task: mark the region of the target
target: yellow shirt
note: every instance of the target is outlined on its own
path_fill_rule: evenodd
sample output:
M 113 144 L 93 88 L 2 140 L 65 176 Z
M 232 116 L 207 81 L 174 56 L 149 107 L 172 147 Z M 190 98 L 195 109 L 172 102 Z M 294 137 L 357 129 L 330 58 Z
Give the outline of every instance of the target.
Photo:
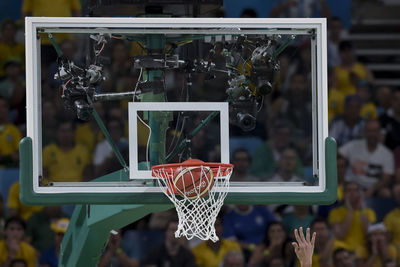
M 18 211 L 18 215 L 24 219 L 25 220 L 27 220 L 30 216 L 39 211 L 43 209 L 43 207 L 39 206 L 26 206 L 21 203 L 19 199 L 19 182 L 16 182 L 10 187 L 8 199 L 8 204 L 7 204 L 9 209 L 14 209 Z
M 34 16 L 45 17 L 71 17 L 73 11 L 79 12 L 81 9 L 81 5 L 79 0 L 51 0 L 53 1 L 45 0 L 23 0 L 22 11 L 24 13 L 30 13 Z M 65 39 L 71 39 L 70 34 L 63 34 L 57 33 L 52 35 L 58 43 Z M 40 34 L 42 44 L 51 45 L 49 37 L 48 39 L 47 34 Z
M 66 152 L 62 150 L 56 144 L 52 144 L 45 147 L 43 151 L 43 167 L 48 169 L 48 177 L 44 177 L 50 181 L 59 182 L 78 182 L 82 180 L 83 176 L 83 172 L 85 168 L 90 162 L 90 157 L 87 148 L 81 145 L 76 145 L 70 150 Z
M 363 210 L 354 210 L 353 217 L 350 228 L 347 235 L 342 239 L 338 241 L 344 242 L 347 246 L 348 250 L 355 251 L 359 245 L 364 245 L 366 240 L 365 238 L 365 234 L 363 230 L 361 221 L 360 217 L 362 213 L 366 213 L 369 220 L 372 223 L 376 221 L 376 215 L 372 209 L 367 208 Z M 336 223 L 341 223 L 345 218 L 348 212 L 346 207 L 342 206 L 332 210 L 329 214 L 328 220 L 331 225 L 333 225 Z
M 95 134 L 90 126 L 90 123 L 85 123 L 78 126 L 77 127 L 75 133 L 75 140 L 77 144 L 80 144 L 86 147 L 90 153 L 93 153 L 96 145 L 102 141 L 104 137 L 101 131 L 100 130 L 96 133 Z
M 344 107 L 344 103 L 346 95 L 342 92 L 336 89 L 331 89 L 329 90 L 328 99 L 328 120 L 331 121 L 335 116 L 343 114 Z
M 12 124 L 7 123 L 9 124 L 1 125 L 0 126 L 0 154 L 1 156 L 10 155 L 16 152 L 18 152 L 19 148 L 19 141 L 21 140 L 21 136 L 20 132 L 18 128 Z
M 72 11 L 81 11 L 81 5 L 79 0 L 54 0 L 50 1 L 46 0 L 24 0 L 23 2 L 22 11 L 25 13 L 32 13 L 32 16 L 56 17 L 69 17 L 72 15 Z
M 196 264 L 200 267 L 218 267 L 220 263 L 224 260 L 225 255 L 230 251 L 234 250 L 235 251 L 242 251 L 238 243 L 234 241 L 223 239 L 221 246 L 217 253 L 216 253 L 208 247 L 207 242 L 203 242 L 197 246 L 192 249 L 194 255 L 196 260 Z
M 0 42 L 0 76 L 4 76 L 5 74 L 4 64 L 9 60 L 15 60 L 20 62 L 22 66 L 24 66 L 25 60 L 25 49 L 23 44 L 17 43 L 15 45 L 11 46 L 2 42 Z
M 35 267 L 36 265 L 36 252 L 34 248 L 30 245 L 27 243 L 22 241 L 20 244 L 20 247 L 18 252 L 16 256 L 16 259 L 22 259 L 26 261 L 28 266 L 29 267 Z M 1 240 L 0 243 L 0 266 L 3 266 L 7 259 L 8 255 L 8 250 L 6 246 L 5 240 Z
M 348 70 L 340 66 L 336 66 L 335 69 L 337 85 L 337 89 L 340 91 L 345 95 L 351 94 L 355 94 L 356 93 L 356 89 L 355 85 L 351 82 L 350 73 Z M 350 71 L 354 73 L 359 77 L 357 78 L 365 80 L 367 77 L 367 71 L 363 64 L 359 63 L 354 63 Z
M 391 233 L 393 238 L 392 243 L 396 246 L 400 248 L 400 208 L 395 208 L 395 209 L 388 213 L 384 219 L 384 222 L 387 229 L 387 231 Z
M 370 256 L 370 253 L 366 247 L 364 246 L 359 246 L 356 250 L 355 252 L 358 258 L 359 258 L 365 261 L 366 259 L 367 261 Z M 394 260 L 396 260 L 397 253 L 396 252 L 396 248 L 392 245 L 390 245 L 388 246 L 390 258 Z M 383 267 L 382 263 L 384 262 L 384 259 L 381 258 L 381 256 L 377 257 L 371 266 L 372 267 Z

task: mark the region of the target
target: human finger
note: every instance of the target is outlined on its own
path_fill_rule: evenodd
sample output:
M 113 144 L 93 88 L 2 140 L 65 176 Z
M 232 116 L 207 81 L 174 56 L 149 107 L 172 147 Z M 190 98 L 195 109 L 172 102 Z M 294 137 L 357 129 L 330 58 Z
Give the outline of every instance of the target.
M 310 228 L 307 228 L 306 231 L 306 242 L 309 242 L 311 238 L 310 237 Z
M 301 241 L 305 243 L 306 241 L 305 237 L 304 236 L 303 227 L 300 227 L 299 229 Z
M 295 250 L 295 252 L 297 252 L 299 248 L 299 246 L 296 242 L 292 242 L 292 244 Z
M 294 233 L 296 241 L 299 243 L 301 242 L 301 239 L 298 232 L 298 229 L 294 229 Z
M 311 241 L 311 245 L 314 247 L 315 242 L 316 238 L 316 232 L 313 232 Z

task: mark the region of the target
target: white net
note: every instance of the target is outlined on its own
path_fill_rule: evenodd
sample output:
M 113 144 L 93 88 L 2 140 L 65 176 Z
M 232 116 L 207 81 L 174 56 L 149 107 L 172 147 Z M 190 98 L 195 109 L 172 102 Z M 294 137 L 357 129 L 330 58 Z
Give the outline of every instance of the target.
M 167 197 L 172 201 L 177 211 L 179 222 L 178 228 L 174 236 L 178 238 L 184 236 L 189 240 L 196 237 L 202 240 L 211 240 L 215 242 L 219 240 L 215 232 L 214 224 L 217 216 L 224 202 L 224 200 L 229 190 L 229 181 L 233 168 L 231 164 L 229 167 L 209 167 L 201 165 L 202 166 L 189 167 L 185 166 L 176 168 L 170 167 L 161 167 L 153 168 L 153 175 L 157 178 L 158 184 Z

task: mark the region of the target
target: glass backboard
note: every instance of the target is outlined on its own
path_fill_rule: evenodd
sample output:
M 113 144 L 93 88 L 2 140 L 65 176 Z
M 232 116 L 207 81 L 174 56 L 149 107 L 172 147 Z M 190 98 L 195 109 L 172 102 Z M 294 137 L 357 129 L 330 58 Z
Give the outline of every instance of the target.
M 167 199 L 153 181 L 150 169 L 153 165 L 181 162 L 189 158 L 235 164 L 226 203 L 330 203 L 336 198 L 336 143 L 328 137 L 327 100 L 327 40 L 325 19 L 230 19 L 188 18 L 26 18 L 27 138 L 21 142 L 22 197 L 25 202 L 34 204 L 59 203 L 168 203 Z

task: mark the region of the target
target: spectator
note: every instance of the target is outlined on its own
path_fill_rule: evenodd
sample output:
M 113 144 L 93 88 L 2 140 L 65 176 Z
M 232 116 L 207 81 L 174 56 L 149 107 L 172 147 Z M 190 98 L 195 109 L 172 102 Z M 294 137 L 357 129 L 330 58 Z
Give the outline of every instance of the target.
M 89 163 L 89 154 L 86 147 L 75 143 L 74 124 L 70 121 L 61 121 L 57 129 L 57 142 L 46 146 L 43 150 L 43 169 L 44 179 L 43 184 L 49 181 L 58 182 L 78 182 L 83 180 L 85 169 Z
M 345 99 L 344 111 L 343 115 L 339 115 L 333 118 L 330 127 L 329 132 L 330 136 L 334 137 L 337 142 L 338 146 L 341 146 L 352 140 L 361 138 L 363 133 L 365 121 L 360 115 L 362 104 L 361 98 L 357 95 L 348 95 Z
M 379 118 L 380 123 L 385 133 L 385 139 L 384 143 L 389 149 L 394 150 L 395 148 L 400 146 L 400 94 L 400 90 L 398 90 L 393 92 L 392 96 L 392 100 L 391 109 L 390 109 L 382 115 Z
M 356 260 L 357 266 L 384 266 L 386 260 L 396 260 L 396 248 L 388 243 L 386 232 L 386 226 L 382 223 L 378 223 L 376 224 L 370 225 L 368 229 L 367 242 L 366 246 L 359 246 L 356 251 Z
M 340 115 L 343 115 L 344 109 L 345 95 L 340 91 L 336 89 L 333 85 L 332 71 L 329 71 L 328 74 L 328 118 L 329 124 L 331 123 L 332 119 Z
M 391 108 L 392 102 L 392 89 L 388 87 L 384 86 L 382 86 L 377 88 L 376 93 L 375 99 L 377 107 L 378 114 L 379 116 L 384 114 Z
M 239 243 L 245 255 L 245 259 L 250 254 L 253 248 L 261 243 L 264 235 L 269 223 L 276 220 L 272 212 L 263 206 L 253 206 L 242 204 L 234 206 L 235 207 L 231 211 L 225 214 L 223 219 L 224 225 L 223 237 L 236 239 Z
M 114 40 L 111 47 L 112 51 L 111 52 L 111 64 L 107 66 L 104 70 L 105 75 L 108 79 L 101 84 L 102 91 L 109 92 L 116 92 L 117 88 L 119 87 L 119 83 L 123 82 L 124 76 L 129 75 L 132 67 L 132 63 L 129 59 L 129 50 L 125 42 L 121 40 Z
M 32 246 L 27 243 L 23 241 L 26 225 L 24 220 L 16 216 L 12 216 L 5 221 L 4 231 L 5 239 L 0 241 L 0 266 L 9 266 L 12 261 L 16 259 L 21 259 L 26 261 L 29 267 L 36 267 L 36 257 L 35 250 Z
M 354 267 L 355 265 L 355 261 L 353 255 L 347 250 L 343 248 L 339 248 L 335 250 L 333 254 L 333 266 L 336 267 Z
M 351 168 L 352 178 L 353 181 L 361 185 L 366 191 L 366 196 L 369 197 L 377 195 L 384 197 L 390 197 L 391 194 L 388 188 L 391 176 L 394 175 L 394 158 L 392 152 L 383 145 L 379 143 L 380 135 L 380 126 L 378 120 L 369 120 L 365 126 L 365 139 L 354 140 L 339 148 L 339 153 L 348 160 Z
M 249 173 L 249 169 L 251 164 L 251 157 L 247 149 L 243 148 L 239 149 L 235 150 L 232 156 L 232 164 L 234 164 L 234 170 L 232 175 L 230 179 L 232 181 L 255 181 L 258 179 Z
M 315 252 L 312 257 L 312 267 L 325 266 L 331 266 L 332 262 L 331 261 L 334 247 L 337 243 L 332 233 L 328 223 L 325 219 L 319 218 L 315 218 L 311 225 L 312 232 L 315 232 L 317 237 L 315 243 Z
M 287 148 L 283 150 L 279 161 L 278 168 L 277 172 L 273 175 L 271 179 L 268 180 L 271 182 L 305 182 L 304 180 L 297 176 L 295 172 L 296 164 L 296 154 L 295 150 L 290 148 Z
M 24 0 L 22 6 L 22 17 L 23 21 L 26 16 L 43 17 L 62 17 L 81 16 L 81 5 L 79 0 L 58 0 L 50 2 L 49 1 L 37 2 L 33 0 Z M 51 62 L 55 60 L 57 57 L 56 51 L 51 44 L 50 39 L 45 35 L 41 35 L 41 48 L 42 62 L 45 63 L 45 66 L 49 66 Z M 59 44 L 64 40 L 71 37 L 67 34 L 56 34 L 54 37 Z
M 9 192 L 7 204 L 8 208 L 8 212 L 9 216 L 18 216 L 25 220 L 28 220 L 31 216 L 37 212 L 38 212 L 44 208 L 41 206 L 25 206 L 25 205 L 21 203 L 19 196 L 20 190 L 20 186 L 19 181 L 17 181 L 10 187 Z
M 311 43 L 309 39 L 298 39 L 298 44 L 294 44 L 299 50 L 299 56 L 297 57 L 290 63 L 287 75 L 290 82 L 293 90 L 297 87 L 296 81 L 302 82 L 299 85 L 300 88 L 309 89 L 311 88 L 311 62 L 312 64 L 311 55 Z M 294 76 L 301 76 L 302 80 L 298 77 L 294 79 Z M 311 95 L 311 89 L 306 91 Z
M 325 0 L 278 0 L 275 8 L 271 11 L 269 16 L 273 18 L 275 17 L 292 18 L 300 18 L 321 17 L 325 17 L 330 18 L 330 11 L 328 6 Z
M 60 218 L 52 223 L 51 226 L 51 230 L 53 231 L 49 231 L 49 232 L 54 240 L 53 245 L 45 250 L 43 252 L 41 256 L 39 261 L 40 265 L 40 267 L 56 267 L 58 266 L 60 250 L 60 246 L 62 242 L 64 236 L 67 230 L 69 223 L 69 219 L 67 218 Z
M 115 234 L 111 233 L 110 236 L 109 241 L 107 245 L 105 253 L 102 256 L 97 266 L 100 267 L 110 266 L 133 267 L 138 267 L 139 263 L 136 259 L 130 258 L 121 248 L 121 230 L 118 230 Z
M 107 128 L 110 134 L 111 138 L 116 146 L 120 151 L 128 147 L 128 140 L 123 136 L 124 126 L 123 122 L 112 117 L 107 124 Z M 113 155 L 113 150 L 111 146 L 108 141 L 105 139 L 96 146 L 94 155 L 93 162 L 95 169 L 95 176 L 103 175 L 103 173 L 100 173 L 101 166 L 100 165 L 104 164 L 105 160 Z
M 328 65 L 331 69 L 339 65 L 340 65 L 341 61 L 339 50 L 339 44 L 343 37 L 343 31 L 342 22 L 340 18 L 335 16 L 328 20 L 328 41 L 327 45 L 328 49 Z
M 365 119 L 376 119 L 378 118 L 378 114 L 377 109 L 375 105 L 371 100 L 371 86 L 368 81 L 364 80 L 359 80 L 356 85 L 356 94 L 360 96 L 362 103 L 362 107 L 360 113 L 361 116 Z
M 51 224 L 63 217 L 67 217 L 62 212 L 61 206 L 45 206 L 42 210 L 32 215 L 27 221 L 27 228 L 26 235 L 29 242 L 39 253 L 44 251 L 54 245 L 54 238 Z
M 215 223 L 215 228 L 216 234 L 220 239 L 216 242 L 209 240 L 201 243 L 192 249 L 192 253 L 194 254 L 196 261 L 197 267 L 219 267 L 221 262 L 223 262 L 225 257 L 228 253 L 232 251 L 236 251 L 241 253 L 241 249 L 239 244 L 233 240 L 229 240 L 222 238 L 223 228 L 223 221 L 221 216 L 217 216 Z
M 270 223 L 266 232 L 264 238 L 263 242 L 257 246 L 254 250 L 252 254 L 249 262 L 249 266 L 267 265 L 270 264 L 271 260 L 275 258 L 284 258 L 286 266 L 291 266 L 294 262 L 295 258 L 293 249 L 292 249 L 290 241 L 285 232 L 282 223 L 277 222 Z
M 341 65 L 334 67 L 334 87 L 343 92 L 347 97 L 347 95 L 356 93 L 356 85 L 359 80 L 365 80 L 372 83 L 374 79 L 372 73 L 362 64 L 354 60 L 353 45 L 348 41 L 342 41 L 339 45 L 339 51 L 341 59 Z
M 154 230 L 163 230 L 167 228 L 167 224 L 177 216 L 176 210 L 173 208 L 168 210 L 159 212 L 153 212 L 150 217 L 148 225 L 149 229 Z
M 175 238 L 175 232 L 178 227 L 178 221 L 173 220 L 169 222 L 166 231 L 165 241 L 161 245 L 157 246 L 148 253 L 141 262 L 141 266 L 145 267 L 152 266 L 162 267 L 165 266 L 181 266 L 183 267 L 196 266 L 195 259 L 191 251 L 184 247 L 182 239 Z
M 229 251 L 225 256 L 222 267 L 245 267 L 245 262 L 243 254 L 239 251 Z
M 373 210 L 363 206 L 364 200 L 360 187 L 355 183 L 350 182 L 350 183 L 345 184 L 344 191 L 344 204 L 330 211 L 328 220 L 333 229 L 334 234 L 336 239 L 343 242 L 345 248 L 351 251 L 355 251 L 360 244 L 365 244 L 365 237 L 370 223 L 374 223 L 376 220 L 376 216 Z
M 338 154 L 337 157 L 337 169 L 338 183 L 337 188 L 338 192 L 337 195 L 337 199 L 338 201 L 342 201 L 343 199 L 343 192 L 344 186 L 346 179 L 348 165 L 348 161 L 340 154 Z
M 9 122 L 8 114 L 9 108 L 8 102 L 5 99 L 0 97 L 0 142 L 1 146 L 0 147 L 0 168 L 9 167 L 14 167 L 18 166 L 18 161 L 19 157 L 18 153 L 19 147 L 19 142 L 21 138 L 20 132 L 16 126 Z
M 4 67 L 7 61 L 13 60 L 21 63 L 25 62 L 25 50 L 24 45 L 16 42 L 16 36 L 17 26 L 13 20 L 5 19 L 1 26 L 1 31 L 0 52 L 0 77 L 5 76 L 5 69 Z
M 315 217 L 311 213 L 311 208 L 310 206 L 302 205 L 294 205 L 294 209 L 293 212 L 288 213 L 284 215 L 282 219 L 282 223 L 287 234 L 291 237 L 294 237 L 290 235 L 295 232 L 292 231 L 302 226 L 304 230 L 305 229 L 310 227 L 312 222 L 313 221 Z
M 57 108 L 54 102 L 46 100 L 47 101 L 43 101 L 42 106 L 42 110 L 43 110 L 47 111 L 42 113 L 42 146 L 46 146 L 52 143 L 56 142 L 56 138 L 57 126 L 58 123 L 57 118 Z
M 261 178 L 268 177 L 272 175 L 276 170 L 276 165 L 279 161 L 282 153 L 285 149 L 289 147 L 293 147 L 291 137 L 291 133 L 290 129 L 288 125 L 284 123 L 277 123 L 272 126 L 271 132 L 271 136 L 270 140 L 266 142 L 256 150 L 254 155 L 252 159 L 251 168 L 251 174 Z M 296 154 L 296 166 L 295 171 L 296 175 L 301 176 L 303 175 L 303 170 L 300 158 Z
M 393 188 L 393 196 L 396 202 L 397 206 L 397 207 L 390 212 L 385 216 L 384 221 L 385 225 L 393 245 L 394 245 L 398 248 L 398 254 L 400 254 L 400 184 L 396 184 Z
M 16 60 L 7 60 L 4 65 L 5 74 L 5 78 L 0 82 L 0 97 L 2 97 L 8 101 L 11 110 L 10 115 L 12 115 L 12 121 L 16 123 L 20 123 L 24 122 L 25 118 L 25 100 L 25 85 L 25 81 L 21 66 L 21 62 Z
M 257 13 L 254 9 L 248 8 L 247 8 L 243 10 L 240 16 L 242 18 L 256 18 L 258 17 Z
M 314 232 L 311 237 L 310 233 L 310 229 L 308 227 L 306 231 L 306 236 L 304 236 L 302 227 L 300 227 L 299 230 L 295 229 L 294 234 L 295 237 L 297 242 L 293 242 L 292 244 L 294 247 L 295 252 L 298 259 L 301 267 L 311 267 L 312 265 L 312 255 L 314 250 L 314 246 L 316 237 L 316 233 Z
M 299 73 L 295 73 L 290 80 L 290 85 L 286 93 L 284 93 L 282 99 L 275 100 L 273 104 L 275 108 L 279 108 L 279 113 L 277 119 L 281 119 L 286 121 L 290 121 L 291 124 L 295 129 L 292 135 L 297 148 L 300 153 L 302 159 L 306 159 L 307 155 L 310 150 L 312 129 L 312 124 L 311 122 L 312 114 L 311 93 L 309 84 L 306 79 L 306 75 Z

